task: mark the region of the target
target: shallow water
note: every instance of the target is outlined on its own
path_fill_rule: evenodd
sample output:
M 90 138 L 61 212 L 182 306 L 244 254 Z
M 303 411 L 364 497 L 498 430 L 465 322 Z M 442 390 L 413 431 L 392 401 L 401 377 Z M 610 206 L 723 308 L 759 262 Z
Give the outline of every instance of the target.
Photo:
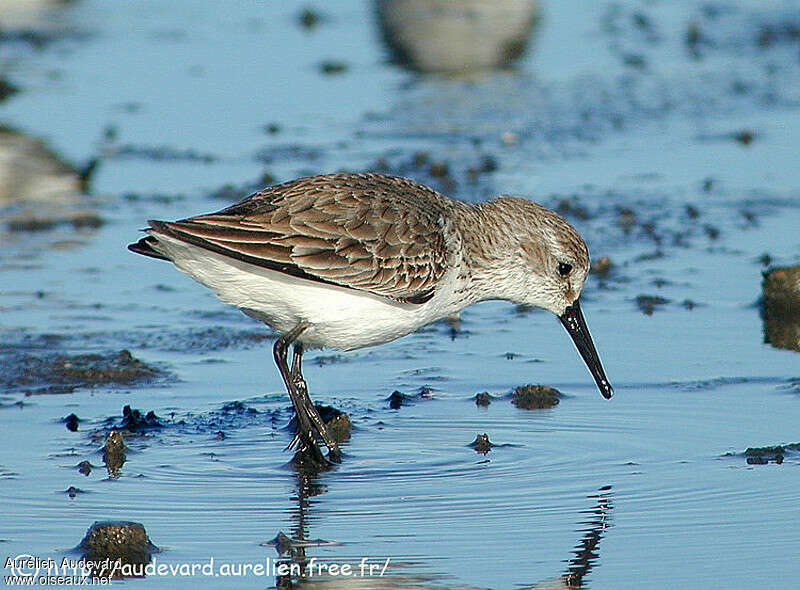
M 550 583 L 570 569 L 582 539 L 593 538 L 593 557 L 582 584 L 588 588 L 669 587 L 793 587 L 798 577 L 800 456 L 788 452 L 782 464 L 749 465 L 744 449 L 800 441 L 800 356 L 765 344 L 759 307 L 763 253 L 776 264 L 799 263 L 800 190 L 795 165 L 800 123 L 800 67 L 794 30 L 800 23 L 797 2 L 720 3 L 714 11 L 699 3 L 549 3 L 517 68 L 467 78 L 420 74 L 388 62 L 371 5 L 348 1 L 321 5 L 322 21 L 307 32 L 296 21 L 300 3 L 243 3 L 220 10 L 216 2 L 107 4 L 82 0 L 57 7 L 56 38 L 37 50 L 22 42 L 0 42 L 1 72 L 23 90 L 0 104 L 0 121 L 47 142 L 76 166 L 100 155 L 87 206 L 105 221 L 100 227 L 29 232 L 0 231 L 0 358 L 7 376 L 25 359 L 128 351 L 165 373 L 159 379 L 82 388 L 60 395 L 25 395 L 32 386 L 4 376 L 0 398 L 0 555 L 64 556 L 97 519 L 141 521 L 160 552 L 158 563 L 260 563 L 281 558 L 269 542 L 279 531 L 311 542 L 304 554 L 323 563 L 390 563 L 381 579 L 314 578 L 319 585 L 507 588 Z M 356 425 L 342 464 L 314 478 L 298 477 L 287 454 L 289 405 L 271 358 L 270 333 L 169 267 L 124 250 L 148 218 L 176 218 L 221 207 L 230 202 L 210 195 L 225 183 L 247 186 L 267 171 L 280 181 L 302 174 L 384 166 L 471 201 L 501 192 L 522 194 L 563 210 L 584 235 L 595 258 L 610 256 L 612 273 L 588 281 L 583 308 L 617 396 L 604 402 L 564 331 L 549 314 L 490 301 L 464 311 L 458 333 L 442 323 L 378 348 L 337 355 L 329 351 L 309 352 L 306 373 L 314 399 L 348 412 Z M 128 439 L 129 453 L 117 479 L 105 473 L 98 436 L 126 405 L 157 413 L 165 426 Z M 554 386 L 567 395 L 550 410 L 520 410 L 503 398 L 482 409 L 470 399 L 482 390 L 500 396 L 529 381 Z M 450 164 L 450 179 L 437 178 L 413 160 L 420 149 Z M 157 587 L 217 587 L 216 579 L 162 576 Z M 396 389 L 413 396 L 425 386 L 433 393 L 393 411 L 386 399 Z M 240 588 L 274 587 L 275 576 L 250 574 L 235 580 Z M 685 41 L 690 21 L 702 31 L 697 60 Z M 497 445 L 484 457 L 468 445 L 483 432 Z M 667 299 L 647 316 L 636 303 L 640 294 Z M 346 72 L 325 76 L 319 68 L 327 59 L 346 63 Z M 68 431 L 60 420 L 72 412 L 82 419 L 77 432 Z M 470 174 L 489 155 L 498 169 Z M 96 466 L 87 477 L 75 468 L 84 459 Z M 743 130 L 753 133 L 752 144 L 734 139 Z M 68 496 L 70 485 L 87 492 Z

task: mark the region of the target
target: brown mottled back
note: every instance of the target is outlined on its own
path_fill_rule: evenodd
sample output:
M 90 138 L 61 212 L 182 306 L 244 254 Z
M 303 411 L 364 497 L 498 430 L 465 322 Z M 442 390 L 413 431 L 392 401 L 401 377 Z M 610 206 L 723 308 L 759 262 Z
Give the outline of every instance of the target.
M 427 301 L 444 273 L 448 254 L 443 229 L 443 215 L 452 204 L 450 200 L 424 185 L 402 178 L 376 174 L 336 174 L 303 178 L 267 188 L 232 206 L 215 213 L 198 216 L 171 223 L 151 222 L 154 228 L 205 248 L 255 264 L 297 276 L 367 291 L 398 300 L 417 303 Z

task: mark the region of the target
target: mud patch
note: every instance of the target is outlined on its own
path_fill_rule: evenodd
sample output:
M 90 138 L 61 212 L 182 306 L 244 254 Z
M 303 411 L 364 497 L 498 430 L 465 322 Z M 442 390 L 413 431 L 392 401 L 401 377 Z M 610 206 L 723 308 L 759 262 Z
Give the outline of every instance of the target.
M 131 348 L 152 348 L 172 352 L 191 352 L 218 351 L 232 348 L 239 349 L 248 349 L 274 340 L 275 336 L 268 328 L 262 327 L 255 329 L 240 329 L 219 326 L 207 328 L 190 328 L 180 331 L 169 328 L 130 333 L 126 336 L 122 333 L 111 335 L 107 333 L 96 335 L 101 338 L 112 336 L 111 341 L 125 337 L 131 342 Z
M 389 403 L 389 408 L 396 410 L 404 406 L 411 405 L 419 401 L 428 400 L 433 398 L 433 390 L 428 387 L 422 387 L 417 394 L 410 395 L 402 393 L 398 390 L 393 391 L 385 400 Z
M 76 414 L 72 413 L 62 419 L 62 421 L 65 425 L 67 429 L 72 432 L 76 432 L 79 428 L 80 418 Z
M 544 385 L 522 385 L 510 393 L 508 397 L 514 405 L 523 410 L 542 410 L 557 406 L 559 402 L 564 395 L 555 388 Z
M 653 315 L 654 311 L 671 302 L 670 300 L 663 297 L 650 295 L 640 295 L 636 297 L 635 302 L 638 309 L 645 315 Z
M 0 384 L 6 391 L 23 393 L 27 395 L 54 394 L 66 394 L 81 389 L 91 389 L 99 387 L 128 386 L 136 386 L 167 382 L 174 379 L 173 375 L 162 368 L 148 365 L 136 358 L 127 350 L 106 353 L 73 355 L 24 352 L 12 347 L 0 347 L 0 356 L 6 369 L 0 376 Z
M 207 153 L 203 153 L 193 149 L 185 149 L 183 150 L 166 146 L 142 146 L 129 144 L 116 147 L 108 153 L 108 157 L 121 158 L 132 158 L 143 159 L 152 161 L 181 162 L 187 162 L 207 164 L 212 164 L 218 161 L 219 157 L 213 154 Z
M 492 401 L 498 399 L 496 396 L 494 396 L 487 392 L 480 392 L 472 398 L 477 406 L 482 407 L 488 407 Z
M 108 417 L 104 422 L 103 429 L 104 432 L 110 432 L 117 431 L 127 436 L 140 435 L 151 431 L 163 429 L 166 424 L 152 410 L 145 413 L 128 405 L 124 405 L 121 418 Z M 95 431 L 94 438 L 98 437 L 97 431 Z
M 748 465 L 762 465 L 770 463 L 782 464 L 788 456 L 797 460 L 800 459 L 800 443 L 788 444 L 762 447 L 748 448 L 742 453 L 728 453 L 724 456 L 733 456 L 744 457 Z
M 0 76 L 0 103 L 7 98 L 16 94 L 19 90 L 15 85 L 6 79 Z
M 201 352 L 211 352 L 232 349 L 248 349 L 262 345 L 270 356 L 269 344 L 276 336 L 267 327 L 260 325 L 254 328 L 242 328 L 216 325 L 212 327 L 185 327 L 177 329 L 172 326 L 160 326 L 144 329 L 131 329 L 122 331 L 84 332 L 68 332 L 36 334 L 14 329 L 4 333 L 4 342 L 0 343 L 0 360 L 10 365 L 18 359 L 30 356 L 46 358 L 49 351 L 56 347 L 60 350 L 79 349 L 83 343 L 90 342 L 96 348 L 112 350 L 121 346 L 131 350 L 153 349 L 166 352 L 191 354 Z M 200 320 L 210 320 L 203 323 L 251 323 L 236 311 L 224 313 L 200 316 Z M 151 368 L 161 373 L 164 382 L 174 379 L 164 368 L 154 364 Z M 157 285 L 157 289 L 169 291 L 170 287 Z M 36 294 L 37 298 L 45 298 L 48 293 Z M 103 356 L 114 356 L 109 352 Z
M 70 486 L 70 487 L 62 491 L 62 493 L 67 495 L 71 498 L 75 498 L 79 495 L 89 493 L 85 490 L 81 489 L 74 486 Z

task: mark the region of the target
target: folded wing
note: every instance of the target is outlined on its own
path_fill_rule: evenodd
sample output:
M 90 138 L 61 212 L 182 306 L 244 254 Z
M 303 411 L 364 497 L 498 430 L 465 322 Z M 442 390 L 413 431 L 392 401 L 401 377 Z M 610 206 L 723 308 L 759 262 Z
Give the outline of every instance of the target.
M 302 278 L 343 286 L 410 303 L 424 303 L 431 298 L 444 272 L 447 251 L 442 219 L 448 200 L 428 187 L 405 179 L 377 174 L 338 174 L 300 179 L 265 189 L 222 211 L 174 222 L 152 221 L 150 233 L 156 235 L 131 246 L 135 251 L 152 256 L 153 240 L 161 233 L 239 260 Z

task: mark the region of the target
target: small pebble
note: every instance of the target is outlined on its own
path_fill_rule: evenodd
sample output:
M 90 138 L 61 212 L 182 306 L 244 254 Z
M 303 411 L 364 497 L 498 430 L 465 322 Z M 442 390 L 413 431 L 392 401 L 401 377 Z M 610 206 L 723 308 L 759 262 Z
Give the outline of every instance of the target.
M 657 307 L 670 303 L 670 300 L 659 296 L 643 295 L 636 296 L 636 306 L 646 315 L 652 315 Z
M 755 138 L 755 133 L 751 130 L 744 129 L 734 134 L 734 139 L 739 143 L 745 146 L 747 146 L 751 144 Z
M 473 398 L 477 406 L 482 407 L 488 407 L 491 403 L 494 398 L 495 397 L 487 392 L 482 392 L 477 394 Z
M 64 422 L 67 429 L 72 432 L 77 432 L 79 424 L 79 419 L 76 414 L 72 413 L 64 418 Z
M 90 462 L 86 460 L 80 462 L 77 466 L 78 471 L 83 475 L 88 476 L 92 470 L 92 466 Z
M 488 434 L 484 433 L 477 435 L 475 440 L 469 445 L 478 453 L 485 455 L 490 452 L 493 446 L 489 439 Z
M 349 67 L 345 62 L 332 60 L 328 60 L 320 63 L 320 69 L 323 74 L 328 75 L 339 75 L 344 73 L 348 71 Z
M 430 167 L 429 172 L 433 177 L 441 178 L 449 175 L 449 167 L 447 163 L 443 161 L 434 161 Z
M 298 21 L 302 27 L 308 30 L 313 28 L 320 22 L 320 17 L 318 13 L 313 9 L 309 7 L 305 7 L 299 14 L 298 17 Z

